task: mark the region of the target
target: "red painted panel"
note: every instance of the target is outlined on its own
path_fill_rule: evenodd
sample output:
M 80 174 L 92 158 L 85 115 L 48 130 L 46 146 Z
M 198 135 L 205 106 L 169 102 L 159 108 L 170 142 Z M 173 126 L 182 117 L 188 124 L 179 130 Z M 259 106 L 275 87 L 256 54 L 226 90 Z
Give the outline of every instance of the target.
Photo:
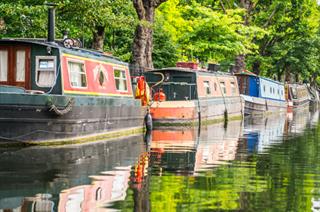
M 183 119 L 188 120 L 197 118 L 197 112 L 195 107 L 187 108 L 155 108 L 151 107 L 150 110 L 151 113 L 153 118 L 156 119 Z
M 62 71 L 63 79 L 64 91 L 94 94 L 101 94 L 128 95 L 132 95 L 131 81 L 129 72 L 128 67 L 122 66 L 115 64 L 107 63 L 82 57 L 75 56 L 75 57 L 68 55 L 64 55 L 62 58 Z M 72 87 L 70 82 L 68 66 L 68 61 L 80 62 L 84 64 L 86 72 L 87 82 L 87 88 Z M 114 69 L 121 70 L 125 70 L 126 74 L 127 91 L 121 91 L 117 90 L 114 77 Z M 101 86 L 99 82 L 100 70 L 104 73 L 104 81 Z

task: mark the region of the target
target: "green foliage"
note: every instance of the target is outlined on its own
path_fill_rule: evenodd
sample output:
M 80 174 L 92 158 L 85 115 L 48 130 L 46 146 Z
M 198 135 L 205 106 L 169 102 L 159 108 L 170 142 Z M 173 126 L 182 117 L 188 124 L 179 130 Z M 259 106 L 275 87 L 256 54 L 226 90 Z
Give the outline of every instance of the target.
M 266 32 L 262 29 L 255 26 L 244 26 L 243 23 L 244 9 L 229 9 L 224 12 L 214 9 L 215 4 L 209 4 L 209 1 L 199 3 L 193 0 L 185 1 L 172 0 L 161 6 L 158 16 L 163 16 L 163 19 L 167 20 L 163 27 L 171 35 L 173 42 L 176 42 L 176 45 L 180 54 L 179 58 L 183 60 L 195 60 L 197 59 L 206 62 L 217 62 L 232 61 L 237 54 L 247 54 L 255 51 L 259 47 L 251 41 L 253 37 L 262 37 Z
M 16 5 L 7 3 L 9 4 L 0 4 L 0 18 L 4 24 L 0 29 L 0 37 L 29 37 L 33 38 L 40 37 L 46 33 L 47 26 L 46 25 L 46 19 L 47 15 L 45 6 L 41 5 L 31 6 L 20 4 Z
M 154 66 L 155 68 L 174 67 L 178 59 L 177 48 L 172 40 L 172 37 L 163 29 L 164 19 L 162 22 L 158 19 L 156 22 L 154 29 L 154 34 L 153 38 L 154 44 L 153 54 Z
M 259 64 L 260 73 L 269 76 L 275 75 L 279 76 L 300 75 L 301 79 L 307 79 L 312 75 L 317 75 L 320 69 L 319 56 L 318 57 L 319 47 L 319 9 L 316 1 L 303 0 L 297 1 L 271 1 L 266 0 L 258 2 L 251 15 L 252 24 L 264 28 L 267 32 L 264 37 L 256 38 L 253 40 L 259 47 L 259 51 L 255 54 L 248 55 L 247 61 L 250 68 L 255 62 Z
M 274 76 L 295 75 L 299 75 L 301 79 L 316 79 L 320 72 L 320 62 L 318 54 L 320 50 L 320 35 L 319 30 L 320 12 L 316 0 L 253 0 L 249 1 L 231 0 L 216 1 L 212 0 L 169 0 L 160 6 L 156 12 L 156 20 L 154 26 L 154 41 L 153 56 L 155 67 L 173 66 L 179 60 L 199 60 L 203 62 L 214 62 L 224 64 L 234 63 L 235 57 L 240 54 L 246 54 L 247 68 L 267 76 Z M 97 27 L 103 27 L 105 35 L 104 50 L 110 52 L 128 62 L 132 60 L 132 46 L 135 28 L 138 23 L 136 12 L 131 1 L 123 0 L 52 0 L 57 3 L 56 18 L 56 37 L 62 39 L 62 31 L 69 30 L 69 37 L 81 39 L 87 48 L 90 48 L 93 40 L 93 33 L 97 31 Z M 19 0 L 15 1 L 3 0 L 0 4 L 0 37 L 18 37 L 45 38 L 47 33 L 47 8 L 44 0 Z

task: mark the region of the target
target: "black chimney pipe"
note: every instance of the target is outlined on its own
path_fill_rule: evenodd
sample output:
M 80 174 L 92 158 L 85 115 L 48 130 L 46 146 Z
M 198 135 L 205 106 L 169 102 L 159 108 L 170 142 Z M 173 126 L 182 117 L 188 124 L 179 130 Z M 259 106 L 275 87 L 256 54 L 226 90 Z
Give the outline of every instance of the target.
M 54 42 L 55 40 L 55 8 L 56 4 L 52 3 L 48 3 L 46 4 L 48 7 L 48 36 L 47 38 L 48 42 Z

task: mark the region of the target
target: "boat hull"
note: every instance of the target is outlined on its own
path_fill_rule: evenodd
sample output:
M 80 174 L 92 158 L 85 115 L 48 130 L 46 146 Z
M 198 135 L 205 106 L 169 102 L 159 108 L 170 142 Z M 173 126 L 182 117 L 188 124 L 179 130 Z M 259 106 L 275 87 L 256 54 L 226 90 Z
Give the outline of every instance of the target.
M 2 93 L 0 99 L 0 140 L 9 143 L 15 143 L 20 142 L 33 144 L 50 143 L 66 144 L 77 142 L 87 142 L 110 137 L 119 136 L 118 137 L 140 131 L 142 132 L 144 125 L 144 119 L 145 109 L 141 107 L 139 101 L 129 98 L 125 98 L 80 96 L 52 95 L 38 94 L 40 95 L 22 94 Z
M 287 111 L 287 102 L 283 101 L 274 100 L 270 99 L 266 99 L 262 98 L 249 96 L 245 95 L 242 95 L 245 103 L 244 104 L 244 114 L 247 115 L 251 115 L 262 114 L 279 112 L 283 112 Z
M 155 125 L 174 125 L 172 126 L 181 125 L 196 125 L 227 120 L 228 119 L 237 118 L 241 118 L 243 111 L 243 105 L 241 97 L 215 97 L 211 98 L 203 98 L 199 100 L 185 101 L 175 101 L 153 102 L 150 108 L 150 111 Z

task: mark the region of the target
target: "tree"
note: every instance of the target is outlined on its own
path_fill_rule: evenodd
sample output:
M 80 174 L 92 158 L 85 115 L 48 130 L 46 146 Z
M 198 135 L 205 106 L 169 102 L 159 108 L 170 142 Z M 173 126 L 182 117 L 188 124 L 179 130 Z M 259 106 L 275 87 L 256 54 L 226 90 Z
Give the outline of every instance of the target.
M 92 33 L 92 48 L 100 51 L 104 51 L 105 35 L 107 28 L 113 28 L 116 26 L 128 24 L 132 24 L 134 19 L 133 15 L 127 16 L 128 7 L 133 6 L 127 3 L 127 1 L 123 0 L 98 0 L 94 1 L 88 0 L 71 0 L 61 5 L 61 9 L 60 14 L 66 25 L 70 25 L 70 21 L 73 22 L 73 27 L 78 27 L 78 31 L 88 31 Z
M 290 79 L 289 75 L 300 75 L 304 78 L 309 78 L 310 75 L 320 69 L 318 57 L 319 47 L 319 36 L 318 32 L 319 26 L 319 11 L 316 1 L 301 0 L 301 1 L 290 0 L 284 1 L 278 0 L 274 1 L 266 0 L 260 0 L 252 12 L 252 24 L 262 27 L 268 32 L 263 37 L 253 40 L 259 47 L 258 54 L 248 55 L 247 61 L 253 68 L 255 72 L 269 76 L 276 75 L 280 79 L 284 74 L 286 79 Z
M 155 13 L 155 9 L 168 0 L 133 0 L 133 4 L 138 16 L 139 22 L 136 28 L 133 44 L 133 65 L 138 68 L 153 68 L 152 54 L 153 46 L 153 28 Z
M 251 42 L 254 36 L 259 36 L 265 32 L 257 27 L 243 26 L 243 22 L 244 10 L 240 9 L 231 9 L 219 10 L 219 5 L 212 4 L 207 1 L 206 2 L 193 0 L 177 1 L 179 0 L 172 0 L 160 7 L 158 14 L 166 20 L 163 25 L 163 29 L 171 35 L 173 41 L 178 49 L 180 60 L 199 60 L 205 62 L 225 63 L 229 64 L 233 62 L 235 57 L 240 54 L 247 54 L 253 52 L 258 47 L 253 43 Z

